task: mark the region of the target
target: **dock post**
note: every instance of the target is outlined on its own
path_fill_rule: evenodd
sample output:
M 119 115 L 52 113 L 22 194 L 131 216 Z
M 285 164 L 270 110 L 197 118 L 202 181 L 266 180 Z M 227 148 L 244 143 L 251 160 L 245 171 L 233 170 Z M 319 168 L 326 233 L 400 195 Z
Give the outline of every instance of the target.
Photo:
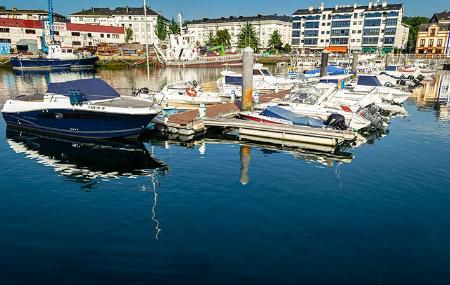
M 320 72 L 320 77 L 323 77 L 327 75 L 327 68 L 328 66 L 329 52 L 325 50 L 322 53 L 321 59 Z
M 245 111 L 249 111 L 253 109 L 253 76 L 254 54 L 254 50 L 250 47 L 246 47 L 243 52 L 243 70 L 242 101 L 242 109 Z
M 359 54 L 356 50 L 353 54 L 352 66 L 352 70 L 351 70 L 353 74 L 356 74 L 358 70 L 359 56 Z

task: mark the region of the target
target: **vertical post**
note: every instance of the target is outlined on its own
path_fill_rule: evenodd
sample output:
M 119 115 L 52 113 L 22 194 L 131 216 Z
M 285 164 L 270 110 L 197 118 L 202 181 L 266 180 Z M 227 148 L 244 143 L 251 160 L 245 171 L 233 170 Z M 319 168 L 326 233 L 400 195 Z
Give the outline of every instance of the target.
M 254 54 L 254 50 L 250 47 L 246 47 L 243 52 L 243 70 L 242 74 L 243 78 L 242 93 L 242 109 L 246 111 L 252 110 L 253 106 L 253 74 Z
M 353 70 L 351 70 L 353 74 L 356 74 L 358 69 L 359 55 L 359 54 L 356 50 L 353 54 L 352 69 Z
M 320 69 L 320 77 L 323 77 L 327 75 L 327 71 L 329 55 L 328 51 L 324 50 L 322 53 Z
M 390 65 L 392 62 L 391 54 L 389 52 L 387 55 L 386 53 L 385 64 L 386 67 Z
M 150 86 L 150 71 L 149 56 L 148 37 L 148 33 L 147 14 L 147 5 L 146 0 L 144 0 L 144 18 L 145 30 L 144 28 L 145 36 L 145 40 L 146 58 L 147 78 L 147 82 L 149 88 Z

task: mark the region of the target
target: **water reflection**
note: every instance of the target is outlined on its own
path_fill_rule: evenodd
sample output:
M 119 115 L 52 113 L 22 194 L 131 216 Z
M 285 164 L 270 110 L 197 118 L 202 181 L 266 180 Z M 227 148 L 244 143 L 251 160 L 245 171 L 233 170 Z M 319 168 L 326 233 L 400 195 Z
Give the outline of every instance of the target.
M 248 184 L 250 180 L 249 175 L 249 171 L 251 156 L 251 147 L 248 145 L 242 145 L 240 149 L 240 160 L 241 164 L 240 173 L 240 181 L 242 185 L 246 185 Z
M 26 157 L 44 165 L 52 167 L 58 174 L 66 177 L 74 181 L 84 184 L 86 188 L 92 187 L 101 180 L 106 180 L 119 178 L 123 177 L 134 178 L 142 176 L 153 177 L 155 170 L 159 170 L 162 173 L 167 170 L 163 163 L 154 158 L 148 151 L 143 143 L 139 142 L 128 143 L 120 142 L 100 142 L 78 141 L 70 139 L 57 138 L 49 137 L 44 135 L 25 132 L 12 129 L 7 129 L 7 143 L 16 153 L 25 155 Z
M 450 96 L 450 72 L 446 71 L 440 71 L 435 74 L 434 78 L 427 79 L 423 81 L 423 86 L 414 90 L 412 97 L 416 99 L 417 105 L 422 107 L 433 106 L 443 104 L 447 105 L 449 101 Z

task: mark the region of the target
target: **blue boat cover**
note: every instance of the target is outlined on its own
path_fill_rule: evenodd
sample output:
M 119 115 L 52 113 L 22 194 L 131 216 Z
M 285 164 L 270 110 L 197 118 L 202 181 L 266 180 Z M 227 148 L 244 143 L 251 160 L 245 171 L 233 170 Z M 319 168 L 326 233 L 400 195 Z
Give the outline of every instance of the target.
M 327 71 L 328 75 L 344 75 L 349 73 L 348 70 L 334 66 L 330 65 L 327 67 Z M 320 74 L 320 69 L 315 69 L 313 70 L 312 70 L 305 72 L 305 74 L 310 75 Z
M 385 70 L 388 71 L 395 71 L 393 72 L 397 71 L 397 67 L 393 65 L 390 65 L 386 67 Z
M 279 106 L 271 106 L 273 107 L 268 107 L 261 113 L 262 115 L 274 118 L 282 119 L 290 121 L 295 125 L 315 127 L 318 128 L 326 126 L 322 120 L 309 117 L 305 116 L 301 116 L 295 113 L 285 109 Z
M 358 77 L 357 85 L 370 86 L 376 87 L 377 86 L 382 86 L 381 82 L 380 82 L 376 76 L 372 76 L 362 75 Z
M 55 83 L 49 83 L 47 92 L 69 96 L 69 90 L 78 90 L 83 96 L 84 100 L 90 101 L 95 100 L 111 99 L 113 98 L 120 97 L 120 95 L 117 91 L 104 81 L 98 78 L 92 79 L 85 79 L 77 80 Z

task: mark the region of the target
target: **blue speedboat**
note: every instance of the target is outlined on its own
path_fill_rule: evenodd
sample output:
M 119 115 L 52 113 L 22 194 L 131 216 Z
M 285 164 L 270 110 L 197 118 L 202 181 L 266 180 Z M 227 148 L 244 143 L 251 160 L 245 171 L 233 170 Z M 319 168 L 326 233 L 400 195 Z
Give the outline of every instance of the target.
M 24 57 L 20 56 L 12 59 L 11 64 L 14 70 L 50 70 L 73 69 L 93 69 L 99 58 L 88 53 L 77 53 L 71 48 L 63 48 L 58 45 L 50 45 L 48 49 L 48 54 L 38 57 Z
M 96 139 L 102 139 L 132 137 L 137 137 L 142 134 L 145 128 L 160 111 L 159 107 L 154 107 L 151 101 L 130 97 L 121 97 L 114 89 L 101 79 L 85 79 L 58 83 L 50 83 L 46 93 L 29 96 L 20 96 L 6 102 L 1 112 L 8 126 L 73 137 Z

